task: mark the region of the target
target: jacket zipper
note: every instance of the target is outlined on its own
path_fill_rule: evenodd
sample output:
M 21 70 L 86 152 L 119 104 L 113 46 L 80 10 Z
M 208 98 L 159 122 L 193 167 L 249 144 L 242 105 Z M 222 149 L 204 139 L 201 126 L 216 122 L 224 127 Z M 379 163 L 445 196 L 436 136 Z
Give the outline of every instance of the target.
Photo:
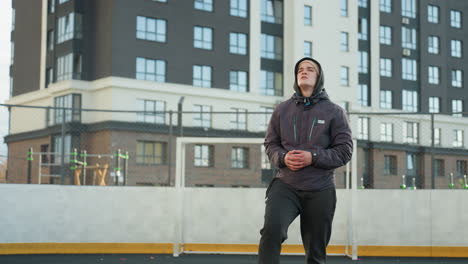
M 293 125 L 294 135 L 294 141 L 297 142 L 296 133 L 296 115 L 294 115 L 293 121 L 294 127 Z
M 311 141 L 311 137 L 312 135 L 313 129 L 317 120 L 316 116 L 313 120 L 310 130 L 309 135 L 309 142 Z

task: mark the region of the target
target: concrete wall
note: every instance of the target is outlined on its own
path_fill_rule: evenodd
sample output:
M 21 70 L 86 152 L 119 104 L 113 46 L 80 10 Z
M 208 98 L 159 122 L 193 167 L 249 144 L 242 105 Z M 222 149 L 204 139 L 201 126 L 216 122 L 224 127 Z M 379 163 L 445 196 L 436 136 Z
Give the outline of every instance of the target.
M 180 240 L 185 243 L 234 244 L 257 244 L 260 236 L 259 231 L 263 222 L 265 188 L 242 189 L 220 188 L 187 188 L 178 195 L 180 189 L 161 187 L 92 187 L 13 185 L 0 185 L 1 200 L 0 205 L 0 230 L 1 234 L 0 243 L 44 243 L 48 242 L 65 243 L 172 243 Z M 464 202 L 468 197 L 468 192 L 463 190 L 421 190 L 413 191 L 391 190 L 360 190 L 356 192 L 355 205 L 351 207 L 350 191 L 337 189 L 338 202 L 335 217 L 333 233 L 330 245 L 346 245 L 351 226 L 355 228 L 355 238 L 358 245 L 375 246 L 447 246 L 468 247 L 468 211 L 464 210 Z M 295 221 L 290 228 L 287 244 L 301 244 L 298 221 Z M 348 208 L 353 208 L 354 225 L 348 225 Z M 180 220 L 182 236 L 178 236 L 177 227 Z

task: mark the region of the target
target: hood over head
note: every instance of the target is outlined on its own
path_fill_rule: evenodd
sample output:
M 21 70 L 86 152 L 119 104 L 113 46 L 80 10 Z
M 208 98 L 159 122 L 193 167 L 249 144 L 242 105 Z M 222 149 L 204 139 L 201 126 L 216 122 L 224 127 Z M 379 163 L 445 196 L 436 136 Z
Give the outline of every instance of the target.
M 296 93 L 296 95 L 301 97 L 303 96 L 301 91 L 298 85 L 297 77 L 298 69 L 300 63 L 306 60 L 309 60 L 313 62 L 318 65 L 319 69 L 319 75 L 311 97 L 311 98 L 318 94 L 324 90 L 323 86 L 324 84 L 324 76 L 322 68 L 319 62 L 312 58 L 308 57 L 304 57 L 297 62 L 294 69 L 294 80 L 295 78 L 294 85 L 294 89 Z

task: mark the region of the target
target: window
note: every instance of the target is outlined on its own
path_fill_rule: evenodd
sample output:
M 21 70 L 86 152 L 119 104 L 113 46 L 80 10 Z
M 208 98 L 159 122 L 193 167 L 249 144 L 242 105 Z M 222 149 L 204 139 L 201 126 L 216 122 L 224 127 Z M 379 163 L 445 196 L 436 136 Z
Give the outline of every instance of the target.
M 230 15 L 232 16 L 243 17 L 243 18 L 247 17 L 248 8 L 247 4 L 247 0 L 230 0 Z
M 462 18 L 461 13 L 460 11 L 452 10 L 450 12 L 450 26 L 454 28 L 461 28 L 462 22 Z
M 59 96 L 54 98 L 54 107 L 57 108 L 54 112 L 54 124 L 60 124 L 63 122 L 63 118 L 65 118 L 65 122 L 81 122 L 81 94 L 67 94 L 69 95 Z M 62 115 L 65 114 L 65 116 Z
M 261 21 L 266 22 L 280 24 L 282 24 L 283 12 L 283 2 L 278 0 L 261 0 Z
M 458 177 L 462 177 L 467 174 L 467 161 L 465 160 L 457 160 L 456 163 L 456 176 Z
M 392 60 L 388 58 L 380 58 L 380 76 L 385 77 L 392 77 Z
M 454 138 L 452 146 L 455 147 L 463 147 L 464 145 L 464 131 L 460 129 L 454 129 L 453 132 Z
M 363 73 L 367 74 L 368 72 L 368 53 L 365 51 L 359 51 L 359 55 L 358 70 L 359 73 Z
M 340 82 L 342 86 L 349 86 L 349 68 L 345 66 L 341 66 L 341 82 Z
M 440 146 L 441 144 L 441 128 L 434 128 L 434 145 L 436 146 Z
M 47 33 L 47 46 L 49 51 L 52 51 L 54 48 L 54 30 L 49 30 Z
M 194 8 L 198 10 L 201 10 L 211 12 L 213 11 L 213 1 L 211 0 L 195 0 L 194 3 Z
M 247 72 L 243 71 L 230 71 L 230 86 L 229 86 L 231 91 L 243 92 L 247 92 L 248 90 L 248 83 Z
M 140 141 L 137 141 L 136 160 L 137 164 L 152 165 L 161 165 L 166 163 L 166 142 Z
M 411 29 L 404 27 L 402 27 L 402 47 L 405 48 L 412 49 L 416 49 L 416 31 L 415 29 Z
M 391 13 L 392 9 L 392 0 L 380 0 L 380 11 L 383 12 L 387 13 Z
M 232 168 L 248 168 L 248 161 L 249 157 L 248 152 L 248 148 L 240 147 L 233 147 L 231 153 L 231 162 Z
M 15 46 L 13 41 L 11 41 L 11 46 L 10 46 L 11 48 L 10 65 L 13 65 L 14 63 L 14 48 Z
M 435 54 L 439 54 L 439 37 L 435 36 L 429 36 L 428 39 L 428 53 Z
M 247 35 L 243 33 L 237 33 L 231 32 L 230 35 L 230 45 L 229 49 L 230 53 L 235 54 L 246 55 L 247 53 Z
M 392 28 L 389 26 L 380 26 L 380 44 L 391 45 L 392 43 Z
M 369 140 L 369 118 L 365 117 L 359 117 L 358 120 L 358 139 L 365 140 Z
M 459 40 L 451 40 L 451 56 L 454 57 L 461 58 L 462 56 L 462 42 Z
M 58 22 L 57 31 L 57 44 L 76 38 L 81 38 L 82 30 L 82 15 L 80 14 L 71 13 L 69 14 L 58 18 L 57 24 Z
M 312 7 L 307 5 L 305 5 L 304 8 L 304 25 L 306 25 L 308 26 L 312 25 Z
M 167 24 L 166 20 L 146 17 L 141 16 L 137 16 L 136 38 L 146 40 L 160 42 L 166 42 L 166 38 Z
M 380 108 L 385 109 L 391 109 L 392 107 L 392 91 L 385 90 L 381 90 L 380 93 Z
M 428 12 L 427 21 L 430 23 L 439 23 L 439 7 L 437 6 L 432 5 L 428 5 Z
M 417 81 L 417 64 L 416 60 L 402 58 L 402 79 L 407 80 Z
M 444 177 L 445 175 L 445 164 L 443 159 L 434 159 L 434 170 L 435 176 L 440 177 Z
M 194 112 L 198 112 L 193 114 L 193 126 L 196 127 L 210 128 L 211 126 L 211 122 L 212 116 L 211 112 L 212 112 L 211 106 L 205 105 L 194 105 Z
M 402 101 L 403 110 L 406 111 L 417 112 L 418 108 L 418 103 L 417 99 L 418 95 L 417 91 L 415 91 L 403 90 L 402 92 L 403 96 Z
M 463 80 L 463 71 L 461 70 L 452 70 L 451 72 L 452 78 L 452 82 L 451 82 L 453 87 L 455 87 L 462 88 Z
M 367 19 L 365 18 L 359 18 L 358 25 L 359 23 L 358 32 L 358 39 L 363 40 L 367 40 L 368 38 L 368 26 Z
M 348 15 L 348 0 L 339 0 L 341 1 L 340 4 L 340 15 L 343 17 L 347 17 Z
M 199 87 L 211 88 L 212 71 L 211 66 L 198 65 L 194 65 L 193 68 L 193 85 Z
M 283 80 L 282 73 L 273 72 L 261 70 L 261 75 L 260 94 L 265 95 L 282 96 L 283 84 Z
M 137 99 L 137 107 L 138 111 L 142 111 L 137 114 L 137 121 L 140 122 L 152 123 L 161 124 L 165 124 L 166 108 L 166 102 L 163 101 L 153 100 Z
M 307 57 L 312 57 L 312 42 L 308 41 L 304 41 L 304 56 Z
M 440 111 L 440 98 L 438 97 L 429 97 L 429 112 L 432 113 L 439 113 Z
M 50 85 L 49 84 L 54 82 L 53 75 L 53 68 L 49 67 L 46 70 L 46 81 L 45 86 L 46 88 Z
M 14 80 L 13 82 L 13 77 L 10 76 L 10 90 L 9 94 L 11 98 L 13 94 L 13 86 Z
M 268 127 L 271 116 L 273 112 L 273 108 L 269 107 L 261 107 L 261 110 L 259 110 L 265 114 L 261 115 L 260 123 L 259 128 L 260 131 L 266 131 Z
M 367 8 L 368 5 L 367 0 L 358 0 L 358 6 L 360 7 Z
M 384 175 L 397 175 L 397 161 L 396 156 L 392 155 L 384 155 Z
M 52 156 L 51 159 L 51 163 L 59 164 L 61 162 L 62 144 L 62 136 L 60 135 L 55 135 L 57 136 L 53 136 L 53 152 L 58 153 L 58 154 Z M 63 152 L 64 156 L 64 162 L 69 164 L 70 160 L 70 155 L 72 148 L 72 138 L 70 134 L 66 134 L 64 138 L 64 148 Z
M 456 100 L 452 100 L 452 116 L 458 117 L 462 117 L 463 107 L 463 101 L 458 99 Z
M 230 122 L 231 126 L 231 129 L 238 130 L 247 130 L 247 109 L 236 108 L 232 108 L 230 109 L 236 113 L 231 114 Z
M 12 22 L 11 27 L 11 31 L 14 31 L 15 27 L 15 8 L 12 8 L 12 15 L 11 20 L 12 18 L 11 24 Z
M 349 34 L 346 32 L 341 32 L 341 51 L 349 51 L 349 36 L 348 38 Z
M 59 4 L 62 4 L 67 2 L 70 0 L 58 0 Z
M 408 143 L 417 144 L 419 136 L 418 127 L 419 124 L 415 122 L 405 122 L 405 124 L 403 127 L 403 131 L 404 137 L 403 139 L 404 143 Z
M 148 58 L 136 57 L 136 79 L 140 80 L 144 80 L 161 82 L 165 82 L 166 76 L 166 62 L 162 60 L 146 59 Z
M 393 124 L 389 123 L 381 123 L 380 132 L 380 140 L 386 142 L 392 142 L 393 140 Z
M 48 13 L 52 14 L 53 13 L 55 12 L 55 0 L 48 0 Z
M 208 27 L 204 27 L 196 26 L 194 28 L 194 40 L 193 44 L 195 48 L 205 49 L 210 50 L 212 49 L 212 29 Z
M 213 156 L 214 158 L 213 151 L 213 146 L 209 145 L 195 145 L 194 148 L 194 166 L 199 167 L 212 167 L 213 165 Z
M 261 37 L 261 57 L 263 58 L 280 60 L 282 59 L 282 55 L 283 47 L 282 38 L 276 36 L 264 34 L 262 34 Z
M 416 18 L 416 1 L 414 0 L 402 0 L 402 16 L 408 17 L 411 18 Z
M 369 106 L 368 89 L 368 85 L 366 84 L 359 84 L 358 87 L 358 101 L 359 105 L 364 106 Z
M 58 57 L 57 60 L 57 76 L 56 74 L 57 81 L 68 80 L 72 79 L 73 73 L 73 54 L 70 53 L 66 55 Z
M 439 79 L 440 72 L 440 68 L 436 66 L 428 66 L 428 83 L 433 84 L 439 84 L 440 82 L 440 77 Z
M 262 143 L 261 148 L 261 167 L 263 170 L 267 170 L 271 169 L 271 164 L 267 155 L 265 151 L 265 147 Z

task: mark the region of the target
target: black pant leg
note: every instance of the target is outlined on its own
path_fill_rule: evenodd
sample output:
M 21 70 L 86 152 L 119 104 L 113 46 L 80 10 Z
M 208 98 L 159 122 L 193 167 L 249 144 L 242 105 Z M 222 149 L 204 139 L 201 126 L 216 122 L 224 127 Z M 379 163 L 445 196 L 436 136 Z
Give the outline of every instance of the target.
M 306 264 L 322 264 L 326 263 L 326 248 L 330 240 L 332 229 L 332 225 L 336 204 L 336 189 L 329 189 L 319 192 L 301 192 L 300 195 L 303 210 L 301 214 L 301 234 L 306 254 Z
M 281 245 L 287 238 L 287 232 L 290 225 L 300 212 L 300 203 L 298 197 L 294 192 L 278 179 L 274 179 L 267 191 L 264 221 L 264 225 L 260 232 L 261 236 L 258 255 L 258 264 L 278 264 L 281 251 Z

